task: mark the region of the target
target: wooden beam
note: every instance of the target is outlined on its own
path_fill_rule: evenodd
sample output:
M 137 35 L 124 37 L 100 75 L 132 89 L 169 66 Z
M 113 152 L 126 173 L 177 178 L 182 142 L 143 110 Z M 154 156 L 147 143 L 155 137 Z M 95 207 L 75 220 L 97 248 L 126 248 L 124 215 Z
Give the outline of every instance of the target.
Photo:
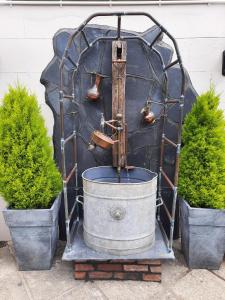
M 116 139 L 120 141 L 113 145 L 113 167 L 126 167 L 126 155 L 127 151 L 126 146 L 126 131 L 125 126 L 126 128 L 125 113 L 125 93 L 126 71 L 127 44 L 126 41 L 117 40 L 112 42 L 112 119 L 118 120 L 118 124 L 121 122 L 122 130 L 118 132 Z

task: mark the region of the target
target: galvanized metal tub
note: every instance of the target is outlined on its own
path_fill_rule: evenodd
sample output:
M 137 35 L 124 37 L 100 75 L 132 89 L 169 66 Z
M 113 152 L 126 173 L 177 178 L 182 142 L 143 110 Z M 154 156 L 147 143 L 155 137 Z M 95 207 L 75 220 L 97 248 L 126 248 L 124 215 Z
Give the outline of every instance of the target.
M 88 169 L 82 173 L 84 196 L 84 240 L 87 246 L 95 250 L 117 255 L 125 255 L 142 252 L 149 248 L 154 244 L 155 238 L 155 221 L 156 203 L 157 181 L 157 174 L 146 169 L 136 167 L 130 171 L 121 170 L 121 179 L 118 183 L 118 175 L 115 168 L 108 166 L 102 166 Z

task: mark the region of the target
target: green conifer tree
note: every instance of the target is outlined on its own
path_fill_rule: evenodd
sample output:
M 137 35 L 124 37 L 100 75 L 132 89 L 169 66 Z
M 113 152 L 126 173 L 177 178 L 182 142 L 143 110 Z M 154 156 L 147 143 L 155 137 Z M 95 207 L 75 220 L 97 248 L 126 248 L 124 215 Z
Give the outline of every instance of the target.
M 192 207 L 211 208 L 221 209 L 225 208 L 225 122 L 223 112 L 219 107 L 219 96 L 215 94 L 213 87 L 209 91 L 199 96 L 191 111 L 187 116 L 184 123 L 182 139 L 183 145 L 181 153 L 181 159 L 179 179 L 179 193 Z
M 45 125 L 38 106 L 36 96 L 28 93 L 27 89 L 18 85 L 16 88 L 9 87 L 9 91 L 4 97 L 2 106 L 0 106 L 0 193 L 11 208 L 22 209 L 49 208 L 55 197 L 61 189 L 61 182 L 60 175 L 52 156 L 52 149 Z

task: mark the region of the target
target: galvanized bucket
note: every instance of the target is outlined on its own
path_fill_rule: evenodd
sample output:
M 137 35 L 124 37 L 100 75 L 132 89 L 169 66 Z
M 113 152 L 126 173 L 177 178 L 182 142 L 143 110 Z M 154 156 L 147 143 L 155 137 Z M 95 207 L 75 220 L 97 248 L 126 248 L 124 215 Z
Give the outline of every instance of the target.
M 88 169 L 82 173 L 84 196 L 84 240 L 87 246 L 95 250 L 117 255 L 126 255 L 141 252 L 149 248 L 154 244 L 155 238 L 155 221 L 156 203 L 157 181 L 157 174 L 146 169 L 136 167 L 130 171 L 122 170 L 121 173 L 120 182 L 118 182 L 118 175 L 115 168 L 108 166 L 103 166 Z

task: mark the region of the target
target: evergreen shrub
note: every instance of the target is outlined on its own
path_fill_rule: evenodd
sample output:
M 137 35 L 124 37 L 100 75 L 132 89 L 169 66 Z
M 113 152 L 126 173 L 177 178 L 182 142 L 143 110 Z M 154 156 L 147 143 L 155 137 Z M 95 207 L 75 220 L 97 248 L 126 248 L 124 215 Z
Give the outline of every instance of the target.
M 44 124 L 44 120 L 41 114 L 35 95 L 29 93 L 25 87 L 17 86 L 16 88 L 10 87 L 8 93 L 4 96 L 2 105 L 0 107 L 0 193 L 8 204 L 10 208 L 19 209 L 26 209 L 49 208 L 61 189 L 61 181 L 59 172 L 54 161 L 50 139 L 47 135 L 47 131 Z
M 211 87 L 209 91 L 198 97 L 196 102 L 193 106 L 191 112 L 186 116 L 183 128 L 182 139 L 183 146 L 181 152 L 181 159 L 178 190 L 180 195 L 193 207 L 224 209 L 225 207 L 225 123 L 223 111 L 219 107 L 219 96 L 215 94 L 215 90 Z

